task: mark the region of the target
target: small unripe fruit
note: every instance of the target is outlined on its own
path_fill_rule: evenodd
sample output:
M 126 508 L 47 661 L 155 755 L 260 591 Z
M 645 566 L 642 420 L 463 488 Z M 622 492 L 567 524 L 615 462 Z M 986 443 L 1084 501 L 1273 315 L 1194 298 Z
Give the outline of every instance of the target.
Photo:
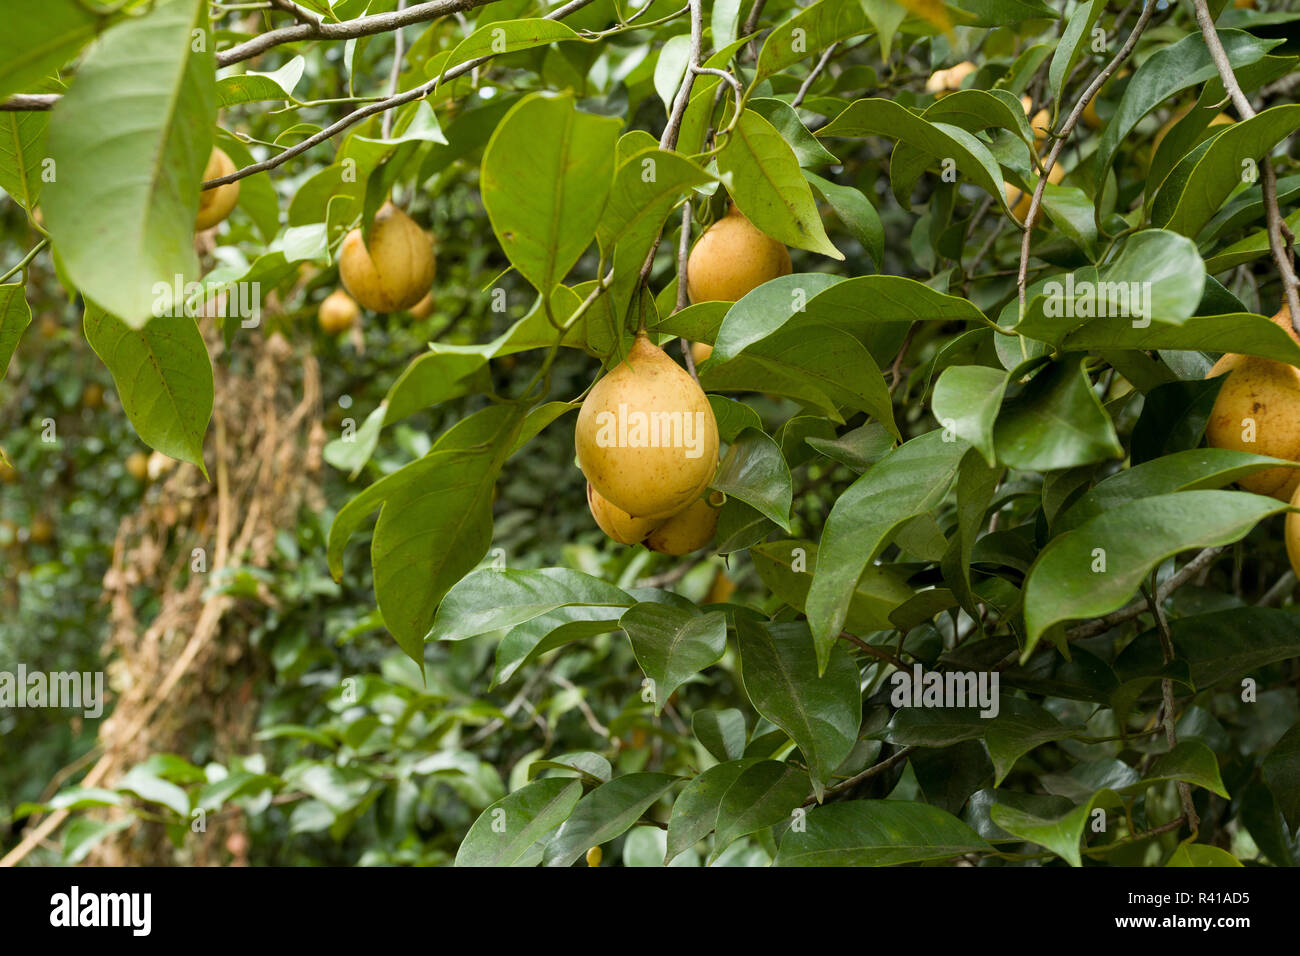
M 651 550 L 664 554 L 678 556 L 688 554 L 705 546 L 713 539 L 718 522 L 719 510 L 707 497 L 701 497 L 679 513 L 658 526 L 646 539 L 646 546 Z
M 128 473 L 139 482 L 147 482 L 149 475 L 149 456 L 142 452 L 138 451 L 130 454 L 126 459 L 125 466 Z
M 227 218 L 237 203 L 240 190 L 239 180 L 213 188 L 201 191 L 195 231 L 200 231 L 214 227 Z M 221 149 L 214 147 L 211 153 L 203 175 L 204 181 L 226 176 L 236 172 L 236 167 L 228 155 Z
M 1210 369 L 1207 379 L 1229 373 L 1219 392 L 1206 427 L 1207 442 L 1211 447 L 1231 449 L 1300 462 L 1300 368 L 1265 358 L 1230 353 L 1225 355 Z M 1239 478 L 1237 483 L 1246 490 L 1290 502 L 1300 488 L 1300 469 L 1277 466 Z M 1289 309 L 1285 306 L 1271 319 L 1300 343 L 1291 325 Z
M 349 329 L 356 323 L 360 311 L 356 302 L 344 290 L 335 290 L 322 301 L 318 310 L 318 324 L 322 331 L 329 335 L 336 335 Z
M 588 482 L 587 489 L 587 498 L 590 511 L 597 524 L 606 535 L 620 544 L 633 545 L 641 542 L 655 529 L 662 519 L 651 519 L 637 518 L 618 508 L 599 495 Z
M 33 519 L 28 531 L 28 538 L 30 542 L 37 544 L 49 544 L 53 539 L 55 530 L 52 522 L 44 516 L 39 516 Z
M 92 382 L 87 384 L 83 390 L 81 401 L 83 408 L 90 409 L 95 409 L 99 408 L 103 405 L 104 393 L 103 387 L 97 383 Z
M 716 300 L 735 301 L 771 279 L 790 274 L 792 270 L 791 260 L 785 245 L 761 232 L 733 205 L 727 215 L 710 226 L 701 236 L 690 253 L 687 268 L 688 296 L 692 303 Z
M 697 382 L 642 332 L 625 359 L 595 384 L 581 406 L 574 434 L 578 465 L 597 493 L 633 518 L 670 517 L 700 496 L 715 474 L 719 437 L 713 410 Z
M 398 207 L 388 201 L 376 214 L 370 230 L 370 242 L 366 245 L 361 229 L 354 229 L 346 237 L 339 251 L 340 276 L 347 290 L 362 306 L 375 312 L 388 313 L 405 310 L 417 304 L 429 291 L 435 276 L 436 266 L 432 238 Z
M 589 867 L 598 867 L 602 859 L 602 850 L 600 846 L 596 846 L 589 849 L 586 854 L 586 862 Z

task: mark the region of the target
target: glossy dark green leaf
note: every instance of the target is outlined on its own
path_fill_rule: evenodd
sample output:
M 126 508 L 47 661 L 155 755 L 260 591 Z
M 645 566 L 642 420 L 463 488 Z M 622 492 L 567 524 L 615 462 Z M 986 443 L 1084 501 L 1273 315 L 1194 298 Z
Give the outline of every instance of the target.
M 787 733 L 799 747 L 808 766 L 815 795 L 820 799 L 833 771 L 846 758 L 856 742 L 861 713 L 857 667 L 842 646 L 833 647 L 819 673 L 819 661 L 806 623 L 770 623 L 741 619 L 737 621 L 742 679 L 746 693 L 756 710 Z
M 665 865 L 686 850 L 703 840 L 716 827 L 720 803 L 732 785 L 748 767 L 759 762 L 753 758 L 744 760 L 734 759 L 717 765 L 701 773 L 687 784 L 675 800 L 668 825 Z
M 860 190 L 850 186 L 839 185 L 806 170 L 803 174 L 813 188 L 831 207 L 844 226 L 863 247 L 876 263 L 883 268 L 884 245 L 884 229 L 878 213 L 866 195 Z
M 791 828 L 783 838 L 774 864 L 781 866 L 886 866 L 946 859 L 991 849 L 987 842 L 954 816 L 938 808 L 919 803 L 888 800 L 857 800 L 816 807 L 809 811 L 802 831 Z
M 718 710 L 699 710 L 692 716 L 692 732 L 701 745 L 717 760 L 723 762 L 739 759 L 743 754 L 747 738 L 745 718 L 742 712 L 734 708 Z
M 1101 789 L 1080 805 L 1058 816 L 1042 817 L 1033 812 L 1000 803 L 993 804 L 990 811 L 991 821 L 1006 831 L 1029 842 L 1043 846 L 1077 867 L 1082 865 L 1080 840 L 1095 808 L 1111 809 L 1120 806 L 1120 798 L 1113 790 Z
M 1085 366 L 1085 358 L 1066 358 L 1042 369 L 1018 395 L 1006 401 L 995 423 L 994 438 L 998 462 L 1022 470 L 1046 471 L 1077 467 L 1124 456 L 1114 425 L 1093 388 Z
M 727 847 L 743 836 L 790 820 L 792 811 L 800 805 L 808 795 L 808 775 L 797 767 L 776 761 L 760 761 L 744 769 L 727 790 L 719 805 L 714 847 L 709 859 L 714 862 Z
M 638 662 L 646 676 L 652 681 L 655 698 L 655 713 L 659 714 L 672 693 L 684 682 L 721 659 L 726 648 L 727 621 L 725 615 L 716 612 L 706 614 L 655 603 L 642 602 L 628 609 L 620 619 L 620 626 L 628 635 Z
M 543 862 L 545 866 L 570 866 L 589 849 L 614 839 L 626 831 L 677 782 L 678 778 L 668 774 L 643 772 L 617 777 L 586 794 L 545 847 Z
M 749 428 L 739 434 L 729 447 L 720 465 L 712 487 L 746 503 L 788 531 L 790 510 L 792 501 L 792 481 L 789 469 L 779 448 L 773 440 L 760 430 Z
M 566 606 L 595 606 L 628 607 L 637 602 L 623 590 L 596 577 L 565 568 L 546 568 L 534 570 L 485 568 L 475 571 L 456 583 L 443 600 L 434 626 L 429 636 L 430 640 L 459 640 L 517 625 Z M 334 563 L 335 537 L 331 532 L 331 569 L 336 575 L 341 573 L 341 563 Z
M 458 848 L 455 866 L 534 866 L 542 860 L 541 841 L 567 818 L 582 797 L 582 786 L 578 781 L 559 778 L 550 778 L 530 784 L 494 803 L 481 813 Z
M 1290 729 L 1274 746 L 1261 765 L 1261 772 L 1287 824 L 1293 832 L 1300 829 L 1300 723 Z
M 1025 589 L 1026 656 L 1049 627 L 1059 622 L 1102 616 L 1122 606 L 1136 591 L 1154 567 L 1184 550 L 1231 544 L 1243 537 L 1261 520 L 1286 508 L 1276 500 L 1243 492 L 1208 490 L 1147 497 L 1115 507 L 1052 540 L 1031 570 Z
M 1004 370 L 972 365 L 956 365 L 945 368 L 935 383 L 932 401 L 932 407 L 935 417 L 943 428 L 972 445 L 985 459 L 991 468 L 995 463 L 994 427 L 1009 379 L 1009 373 Z
M 895 530 L 907 519 L 935 508 L 946 496 L 956 476 L 961 458 L 969 446 L 964 442 L 946 441 L 942 431 L 934 431 L 909 441 L 882 459 L 840 496 L 828 517 L 822 539 L 815 575 L 807 597 L 807 614 L 817 648 L 818 664 L 824 668 L 831 649 L 846 622 L 858 579 L 886 544 Z

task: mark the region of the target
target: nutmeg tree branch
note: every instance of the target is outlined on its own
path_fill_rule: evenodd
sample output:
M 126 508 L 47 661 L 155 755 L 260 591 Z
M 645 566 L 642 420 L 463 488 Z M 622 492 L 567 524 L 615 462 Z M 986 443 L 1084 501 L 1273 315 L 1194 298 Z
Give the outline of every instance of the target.
M 1141 14 L 1121 49 L 1086 88 L 1073 107 L 1059 131 L 1055 134 L 1052 147 L 1043 165 L 1042 173 L 1035 188 L 1025 220 L 1017 279 L 1019 309 L 1022 316 L 1025 306 L 1027 274 L 1032 234 L 1038 219 L 1042 199 L 1050 172 L 1087 105 L 1110 77 L 1129 56 L 1156 9 L 1157 0 L 1146 0 Z
M 1290 236 L 1279 208 L 1276 175 L 1267 155 L 1263 158 L 1261 174 L 1270 250 L 1278 271 L 1283 290 L 1283 300 L 1288 308 L 1293 328 L 1300 333 L 1300 302 L 1297 291 L 1297 278 L 1294 268 L 1291 249 L 1294 238 Z M 1228 95 L 1243 120 L 1258 115 L 1243 92 L 1220 40 L 1205 0 L 1194 0 L 1197 23 Z
M 202 188 L 206 190 L 275 168 L 369 117 L 428 96 L 443 82 L 459 77 L 490 61 L 493 57 L 488 55 L 463 63 L 418 87 L 376 101 L 359 108 L 293 146 L 265 160 L 240 169 L 231 174 L 203 182 Z M 546 19 L 559 20 L 590 4 L 594 0 L 570 0 L 570 2 L 546 15 Z M 413 7 L 405 11 L 408 13 L 419 8 Z

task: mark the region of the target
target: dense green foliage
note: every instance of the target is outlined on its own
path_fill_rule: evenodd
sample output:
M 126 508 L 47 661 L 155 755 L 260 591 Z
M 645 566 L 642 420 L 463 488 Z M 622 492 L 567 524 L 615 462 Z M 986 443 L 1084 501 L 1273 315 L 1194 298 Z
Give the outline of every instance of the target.
M 1224 379 L 1206 375 L 1224 351 L 1300 367 L 1300 345 L 1270 319 L 1285 296 L 1269 247 L 1260 166 L 1272 163 L 1283 214 L 1300 194 L 1290 138 L 1300 123 L 1287 81 L 1300 66 L 1300 13 L 1210 3 L 1230 65 L 1259 114 L 1212 126 L 1226 94 L 1188 1 L 1164 4 L 1021 0 L 770 0 L 744 37 L 748 3 L 494 0 L 411 20 L 396 65 L 391 24 L 338 41 L 311 35 L 246 56 L 245 43 L 295 22 L 290 13 L 181 0 L 120 6 L 52 0 L 0 36 L 0 94 L 58 93 L 52 111 L 0 112 L 5 270 L 40 248 L 0 286 L 0 409 L 0 447 L 13 470 L 0 488 L 0 670 L 98 670 L 111 627 L 99 597 L 120 520 L 164 491 L 127 473 L 127 454 L 152 447 L 215 480 L 212 407 L 274 339 L 320 360 L 325 508 L 302 507 L 259 567 L 237 555 L 207 592 L 238 598 L 223 634 L 244 656 L 210 695 L 256 708 L 256 732 L 233 749 L 214 726 L 187 729 L 184 746 L 89 789 L 55 775 L 92 747 L 97 727 L 52 710 L 0 710 L 0 843 L 8 851 L 43 812 L 77 811 L 33 861 L 80 861 L 104 838 L 140 847 L 167 832 L 181 861 L 205 840 L 204 818 L 236 819 L 249 844 L 226 843 L 214 858 L 266 863 L 573 865 L 593 846 L 624 865 L 882 865 L 968 861 L 981 865 L 1294 865 L 1300 862 L 1300 624 L 1283 536 L 1288 502 L 1233 487 L 1300 454 L 1207 447 L 1205 430 Z M 679 357 L 679 340 L 714 346 L 697 370 L 725 445 L 713 487 L 726 493 L 714 545 L 684 558 L 614 544 L 593 523 L 573 453 L 576 410 L 590 384 L 625 355 L 639 326 Z M 391 197 L 436 238 L 438 268 L 429 315 L 364 313 L 357 334 L 325 335 L 314 313 L 338 283 L 338 248 Z M 733 203 L 764 233 L 790 247 L 794 270 L 731 302 L 678 305 L 679 251 Z M 190 242 L 205 161 L 215 143 L 239 166 L 274 164 L 241 180 L 238 206 L 210 241 Z M 154 285 L 202 281 L 184 300 L 257 295 L 260 321 L 192 316 Z M 1035 130 L 1039 108 L 1065 140 L 1041 199 L 1019 296 L 1024 207 L 1055 138 Z M 899 679 L 996 680 L 992 702 L 899 696 Z M 395 0 L 303 0 L 300 16 L 353 26 L 397 9 Z M 1077 126 L 1073 108 L 1149 9 L 1158 9 Z M 349 112 L 404 90 L 408 100 L 323 134 Z M 975 63 L 954 90 L 926 89 L 935 70 Z M 142 623 L 157 613 L 159 595 L 139 587 L 129 600 Z M 690 72 L 693 15 L 703 72 Z M 38 518 L 55 525 L 49 542 L 31 540 Z

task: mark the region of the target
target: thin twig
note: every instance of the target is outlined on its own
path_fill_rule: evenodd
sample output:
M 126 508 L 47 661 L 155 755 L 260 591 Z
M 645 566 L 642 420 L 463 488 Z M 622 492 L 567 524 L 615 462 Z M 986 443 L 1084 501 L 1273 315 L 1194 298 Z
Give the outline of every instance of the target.
M 1043 165 L 1043 169 L 1036 186 L 1023 225 L 1024 231 L 1017 280 L 1019 309 L 1022 316 L 1025 306 L 1028 263 L 1033 230 L 1038 218 L 1042 197 L 1049 180 L 1049 174 L 1086 107 L 1101 87 L 1129 56 L 1156 9 L 1157 0 L 1146 0 L 1142 13 L 1121 49 L 1086 88 L 1070 112 L 1060 130 L 1054 134 L 1052 147 Z
M 838 46 L 838 41 L 829 45 L 802 84 L 790 104 L 792 108 L 798 108 L 801 104 L 813 84 L 828 64 Z
M 1270 250 L 1278 271 L 1283 290 L 1283 302 L 1287 305 L 1293 328 L 1300 333 L 1300 301 L 1291 250 L 1292 239 L 1288 240 L 1286 226 L 1278 205 L 1276 175 L 1268 156 L 1264 155 L 1261 174 Z M 1257 116 L 1256 111 L 1241 89 L 1209 13 L 1205 0 L 1194 0 L 1197 23 L 1228 96 L 1244 121 Z
M 404 47 L 402 28 L 398 27 L 394 32 L 394 50 L 393 61 L 389 81 L 389 95 L 393 96 L 399 92 L 400 78 Z M 391 134 L 394 115 L 392 111 L 386 111 L 383 116 L 381 127 L 381 137 L 386 140 L 390 138 Z M 398 0 L 397 12 L 401 12 L 405 7 L 405 0 Z
M 377 114 L 426 97 L 442 83 L 468 73 L 491 60 L 492 56 L 488 55 L 461 64 L 420 86 L 369 104 L 352 112 L 297 144 L 265 160 L 240 169 L 231 174 L 203 182 L 202 188 L 206 190 L 275 168 L 367 118 Z M 571 2 L 546 15 L 546 19 L 558 20 L 590 4 L 594 0 L 571 0 Z M 404 12 L 410 13 L 418 8 L 413 7 Z

